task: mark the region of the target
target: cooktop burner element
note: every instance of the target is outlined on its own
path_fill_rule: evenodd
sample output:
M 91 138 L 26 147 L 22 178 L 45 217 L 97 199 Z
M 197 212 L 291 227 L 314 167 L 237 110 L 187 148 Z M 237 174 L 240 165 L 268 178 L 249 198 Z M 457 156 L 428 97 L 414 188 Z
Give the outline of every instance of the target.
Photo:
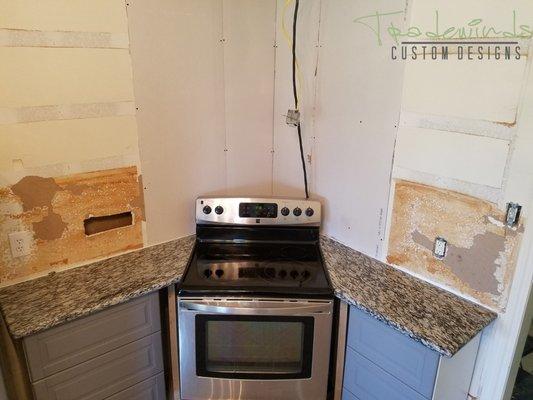
M 314 201 L 290 199 L 216 198 L 197 199 L 197 243 L 180 289 L 180 295 L 220 294 L 226 293 L 299 296 L 331 296 L 333 291 L 323 265 L 319 245 L 320 203 Z M 297 214 L 276 213 L 284 209 L 313 209 L 312 213 Z M 212 212 L 218 208 L 220 213 Z

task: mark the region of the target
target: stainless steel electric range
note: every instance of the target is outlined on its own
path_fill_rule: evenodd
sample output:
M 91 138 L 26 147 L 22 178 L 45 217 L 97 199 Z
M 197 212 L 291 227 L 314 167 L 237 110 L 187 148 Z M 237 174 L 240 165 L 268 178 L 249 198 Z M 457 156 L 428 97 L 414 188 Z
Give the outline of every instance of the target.
M 323 265 L 319 246 L 320 202 L 306 200 L 262 198 L 199 198 L 196 204 L 196 245 L 178 294 L 179 359 L 181 396 L 183 400 L 232 399 L 325 400 L 327 393 L 333 310 L 333 293 L 329 279 Z

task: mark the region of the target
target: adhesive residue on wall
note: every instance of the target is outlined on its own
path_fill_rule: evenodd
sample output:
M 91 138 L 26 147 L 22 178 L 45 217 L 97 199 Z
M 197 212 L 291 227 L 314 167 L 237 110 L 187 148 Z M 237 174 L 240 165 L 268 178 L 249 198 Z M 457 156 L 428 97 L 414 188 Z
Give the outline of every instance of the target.
M 143 218 L 143 194 L 136 167 L 127 167 L 52 178 L 45 178 L 37 176 L 26 176 L 12 186 L 0 189 L 0 283 L 71 264 L 109 255 L 143 246 L 142 224 Z M 104 217 L 123 213 L 131 213 L 132 223 L 125 226 L 118 225 L 92 235 L 86 235 L 84 221 L 92 217 Z M 8 233 L 27 230 L 32 233 L 34 241 L 30 255 L 19 258 L 12 257 L 9 245 Z
M 415 183 L 400 180 L 395 182 L 395 192 L 391 223 L 387 261 L 455 289 L 480 301 L 488 306 L 501 310 L 505 308 L 510 283 L 514 269 L 518 247 L 522 233 L 522 225 L 512 229 L 504 225 L 505 212 L 498 209 L 496 205 L 489 202 L 455 192 Z M 446 256 L 441 261 L 433 256 L 433 244 L 436 237 L 444 237 L 448 243 Z

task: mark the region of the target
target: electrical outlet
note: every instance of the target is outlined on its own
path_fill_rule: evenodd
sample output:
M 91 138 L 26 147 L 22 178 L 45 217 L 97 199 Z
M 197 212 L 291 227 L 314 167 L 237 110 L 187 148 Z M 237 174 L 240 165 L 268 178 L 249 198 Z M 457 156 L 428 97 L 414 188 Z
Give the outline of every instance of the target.
M 33 239 L 31 233 L 27 231 L 21 231 L 8 234 L 11 250 L 12 256 L 15 258 L 24 256 L 30 254 L 31 250 L 31 247 Z
M 510 227 L 513 227 L 517 225 L 519 220 L 522 206 L 516 203 L 511 202 L 507 204 L 506 225 Z
M 447 241 L 443 238 L 439 237 L 435 238 L 435 239 L 433 252 L 435 257 L 438 259 L 442 259 L 445 257 L 447 248 Z

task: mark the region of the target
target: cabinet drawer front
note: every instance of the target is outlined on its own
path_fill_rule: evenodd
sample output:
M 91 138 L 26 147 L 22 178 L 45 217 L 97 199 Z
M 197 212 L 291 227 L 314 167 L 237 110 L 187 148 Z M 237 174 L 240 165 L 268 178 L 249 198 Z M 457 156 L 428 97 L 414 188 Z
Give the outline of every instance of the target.
M 106 399 L 108 400 L 166 400 L 165 383 L 164 374 L 161 373 L 157 375 L 131 387 L 116 394 Z
M 359 400 L 425 400 L 425 397 L 415 391 L 392 376 L 350 348 L 347 348 L 344 382 L 344 387 Z
M 350 311 L 347 344 L 368 359 L 401 381 L 426 397 L 431 399 L 439 361 L 439 355 L 435 352 L 373 317 L 351 306 Z
M 51 329 L 24 339 L 24 345 L 31 378 L 33 382 L 86 361 L 160 330 L 159 296 L 157 292 L 151 294 L 80 319 Z
M 149 336 L 119 348 L 110 352 L 44 379 L 33 385 L 36 400 L 102 400 L 149 378 L 163 371 L 161 333 L 157 332 Z

